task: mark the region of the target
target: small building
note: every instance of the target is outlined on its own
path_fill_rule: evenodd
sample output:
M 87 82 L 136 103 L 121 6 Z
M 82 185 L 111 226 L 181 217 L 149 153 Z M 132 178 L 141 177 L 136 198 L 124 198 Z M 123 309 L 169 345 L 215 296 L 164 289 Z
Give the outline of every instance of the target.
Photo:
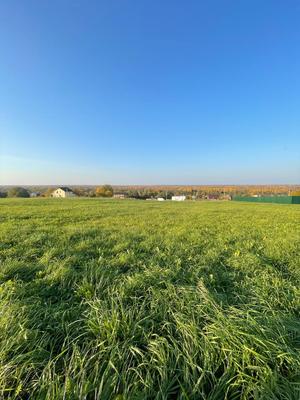
M 35 197 L 39 197 L 40 196 L 40 192 L 32 192 L 30 193 L 30 197 L 33 197 L 31 198 Z
M 113 198 L 120 199 L 125 199 L 125 194 L 115 194 L 114 193 Z
M 176 196 L 172 196 L 172 201 L 184 201 L 186 200 L 186 196 L 184 195 L 178 195 Z
M 219 194 L 210 194 L 206 196 L 206 199 L 209 200 L 219 200 L 220 196 Z
M 232 200 L 232 199 L 231 195 L 227 194 L 223 194 L 220 196 L 220 200 L 227 200 L 228 201 Z
M 59 198 L 76 197 L 76 195 L 70 188 L 66 187 L 60 187 L 58 188 L 52 192 L 51 197 Z
M 157 201 L 165 201 L 165 199 L 161 197 L 157 198 Z

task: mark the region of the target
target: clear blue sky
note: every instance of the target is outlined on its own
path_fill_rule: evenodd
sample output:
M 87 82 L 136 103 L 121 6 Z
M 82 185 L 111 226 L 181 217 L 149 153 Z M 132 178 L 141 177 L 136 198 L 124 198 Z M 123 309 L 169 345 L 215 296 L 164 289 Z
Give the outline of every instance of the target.
M 0 106 L 1 162 L 0 184 L 185 184 L 300 183 L 300 4 L 298 0 L 205 1 L 197 0 L 103 0 L 99 1 L 59 0 L 1 0 L 0 5 Z

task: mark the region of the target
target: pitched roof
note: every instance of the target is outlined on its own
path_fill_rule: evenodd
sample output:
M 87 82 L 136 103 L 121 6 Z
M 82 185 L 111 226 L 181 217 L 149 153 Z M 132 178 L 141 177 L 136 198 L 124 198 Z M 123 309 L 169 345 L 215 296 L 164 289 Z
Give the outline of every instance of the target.
M 66 192 L 73 192 L 70 188 L 66 187 L 60 187 L 56 189 L 60 189 Z

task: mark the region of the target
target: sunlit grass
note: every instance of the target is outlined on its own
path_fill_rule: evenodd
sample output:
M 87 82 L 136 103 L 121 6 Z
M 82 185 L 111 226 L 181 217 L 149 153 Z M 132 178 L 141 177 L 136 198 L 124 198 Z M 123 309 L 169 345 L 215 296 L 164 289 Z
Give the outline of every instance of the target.
M 99 200 L 95 199 L 0 199 L 0 259 L 0 398 L 23 399 L 199 399 L 207 400 L 238 399 L 300 399 L 300 205 L 244 204 L 229 202 L 189 202 L 185 203 Z

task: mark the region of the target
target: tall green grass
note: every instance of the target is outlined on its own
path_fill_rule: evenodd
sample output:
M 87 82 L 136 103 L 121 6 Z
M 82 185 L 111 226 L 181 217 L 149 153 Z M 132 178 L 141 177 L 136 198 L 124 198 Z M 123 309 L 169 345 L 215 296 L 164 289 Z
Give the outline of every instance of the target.
M 237 399 L 275 399 L 300 400 L 300 206 L 214 202 L 165 203 L 87 199 L 2 199 L 0 205 L 0 399 L 196 399 L 210 400 Z

